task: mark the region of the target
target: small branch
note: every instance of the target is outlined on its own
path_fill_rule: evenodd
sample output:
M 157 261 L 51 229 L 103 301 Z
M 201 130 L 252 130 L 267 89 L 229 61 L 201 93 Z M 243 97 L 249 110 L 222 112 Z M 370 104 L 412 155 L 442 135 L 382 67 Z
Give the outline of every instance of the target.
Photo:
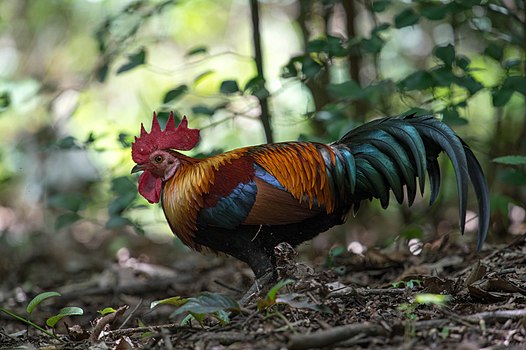
M 338 297 L 350 295 L 360 295 L 364 296 L 371 295 L 395 295 L 407 293 L 409 289 L 401 288 L 393 288 L 389 289 L 375 288 L 361 288 L 343 287 L 345 288 L 338 289 L 330 292 L 328 297 Z
M 142 304 L 143 300 L 141 299 L 134 308 L 125 319 L 118 328 L 118 329 L 122 329 L 124 326 L 131 318 L 135 313 L 137 310 Z
M 89 338 L 91 344 L 95 344 L 98 340 L 100 335 L 104 329 L 106 325 L 107 325 L 111 323 L 128 309 L 128 305 L 124 305 L 119 308 L 114 312 L 106 315 L 99 319 L 92 332 Z
M 367 336 L 387 335 L 388 332 L 381 326 L 374 324 L 368 324 L 356 323 L 332 328 L 327 330 L 320 331 L 309 334 L 293 335 L 289 338 L 289 349 L 294 350 L 327 347 L 333 344 L 346 340 L 360 334 Z
M 500 310 L 484 312 L 474 314 L 462 317 L 466 321 L 474 323 L 478 323 L 482 320 L 495 322 L 500 321 L 505 321 L 509 319 L 518 319 L 526 317 L 526 309 L 520 309 L 516 310 Z
M 250 0 L 251 17 L 252 21 L 255 59 L 258 77 L 262 82 L 262 88 L 266 90 L 263 67 L 263 58 L 261 44 L 261 35 L 259 25 L 260 16 L 259 15 L 259 7 L 258 0 Z M 260 118 L 264 129 L 267 143 L 273 143 L 273 138 L 271 124 L 271 117 L 269 111 L 268 100 L 267 93 L 262 96 L 256 95 L 261 107 L 261 114 Z
M 201 331 L 203 330 L 186 326 L 182 326 L 178 324 L 166 324 L 164 325 L 150 326 L 122 329 L 107 332 L 107 336 L 112 337 L 116 337 L 138 333 L 145 332 L 160 332 L 164 329 L 171 330 L 177 330 L 181 329 L 187 331 L 199 330 Z

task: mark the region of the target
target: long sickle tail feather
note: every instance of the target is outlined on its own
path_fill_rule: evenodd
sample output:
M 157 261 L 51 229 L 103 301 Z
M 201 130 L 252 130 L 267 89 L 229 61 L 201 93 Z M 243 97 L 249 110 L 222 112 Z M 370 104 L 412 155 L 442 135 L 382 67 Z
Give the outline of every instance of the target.
M 416 182 L 418 177 L 419 192 L 423 193 L 425 181 L 425 168 L 430 179 L 430 206 L 436 200 L 440 186 L 440 170 L 437 157 L 443 150 L 451 160 L 456 175 L 459 200 L 459 223 L 462 234 L 465 228 L 468 194 L 468 182 L 471 181 L 477 197 L 479 212 L 479 229 L 477 239 L 477 246 L 480 251 L 489 227 L 489 190 L 481 166 L 471 150 L 458 135 L 444 123 L 432 116 L 409 116 L 401 118 L 386 118 L 367 123 L 349 132 L 331 146 L 337 154 L 345 153 L 353 157 L 356 164 L 356 188 L 352 198 L 357 206 L 362 199 L 380 198 L 383 208 L 387 207 L 389 200 L 389 190 L 393 191 L 398 202 L 403 202 L 403 186 L 406 185 L 409 205 L 413 202 L 416 192 Z M 345 202 L 345 197 L 339 199 Z

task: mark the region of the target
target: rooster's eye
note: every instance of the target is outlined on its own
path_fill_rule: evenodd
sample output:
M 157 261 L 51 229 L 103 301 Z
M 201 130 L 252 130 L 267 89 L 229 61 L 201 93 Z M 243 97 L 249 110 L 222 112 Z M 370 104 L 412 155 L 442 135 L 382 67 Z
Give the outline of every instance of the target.
M 159 155 L 155 157 L 154 160 L 156 163 L 161 163 L 163 161 L 163 157 L 160 155 Z

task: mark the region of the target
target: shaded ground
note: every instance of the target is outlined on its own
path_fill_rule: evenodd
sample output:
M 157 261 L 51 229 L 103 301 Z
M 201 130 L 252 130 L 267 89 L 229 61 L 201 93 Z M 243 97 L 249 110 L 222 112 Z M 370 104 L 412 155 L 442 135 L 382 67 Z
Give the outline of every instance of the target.
M 526 348 L 526 235 L 507 246 L 489 247 L 479 256 L 472 255 L 466 247 L 452 245 L 443 251 L 425 251 L 418 257 L 395 251 L 369 250 L 365 256 L 352 255 L 346 252 L 317 263 L 316 272 L 306 265 L 294 263 L 294 253 L 285 246 L 279 247 L 280 276 L 296 280 L 277 291 L 277 299 L 267 297 L 265 292 L 229 315 L 229 321 L 222 324 L 214 317 L 206 316 L 201 325 L 193 319 L 187 327 L 179 325 L 187 313 L 171 317 L 177 308 L 170 305 L 163 305 L 150 309 L 150 302 L 172 296 L 198 296 L 201 291 L 217 292 L 238 300 L 253 280 L 251 272 L 241 263 L 229 258 L 205 257 L 191 252 L 183 259 L 174 256 L 173 246 L 161 244 L 140 257 L 123 250 L 118 253 L 119 261 L 112 262 L 94 253 L 74 247 L 67 254 L 43 247 L 40 254 L 10 256 L 2 251 L 0 306 L 25 317 L 26 302 L 41 291 L 58 290 L 63 296 L 46 300 L 31 317 L 37 324 L 44 325 L 46 318 L 65 306 L 81 306 L 85 315 L 63 319 L 56 328 L 62 343 L 30 327 L 28 334 L 24 324 L 0 312 L 0 348 L 95 349 L 120 349 L 143 348 L 155 349 L 186 348 L 191 349 L 310 348 L 431 349 Z M 451 299 L 442 307 L 437 300 L 423 299 L 424 293 L 447 294 Z M 108 307 L 121 310 L 101 318 L 97 311 Z M 172 256 L 174 261 L 160 261 L 154 257 Z

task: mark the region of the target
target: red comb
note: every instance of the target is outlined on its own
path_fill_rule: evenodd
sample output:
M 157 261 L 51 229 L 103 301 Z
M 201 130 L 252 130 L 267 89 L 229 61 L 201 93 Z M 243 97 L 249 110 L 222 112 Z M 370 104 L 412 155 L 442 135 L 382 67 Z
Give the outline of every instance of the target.
M 168 149 L 189 150 L 195 147 L 199 139 L 199 129 L 191 129 L 187 128 L 188 122 L 185 115 L 176 129 L 173 111 L 171 112 L 164 131 L 162 131 L 155 112 L 154 111 L 152 125 L 150 133 L 147 132 L 141 122 L 141 128 L 140 137 L 135 137 L 135 141 L 132 145 L 132 158 L 136 164 L 146 163 L 149 159 L 149 155 L 156 150 Z

